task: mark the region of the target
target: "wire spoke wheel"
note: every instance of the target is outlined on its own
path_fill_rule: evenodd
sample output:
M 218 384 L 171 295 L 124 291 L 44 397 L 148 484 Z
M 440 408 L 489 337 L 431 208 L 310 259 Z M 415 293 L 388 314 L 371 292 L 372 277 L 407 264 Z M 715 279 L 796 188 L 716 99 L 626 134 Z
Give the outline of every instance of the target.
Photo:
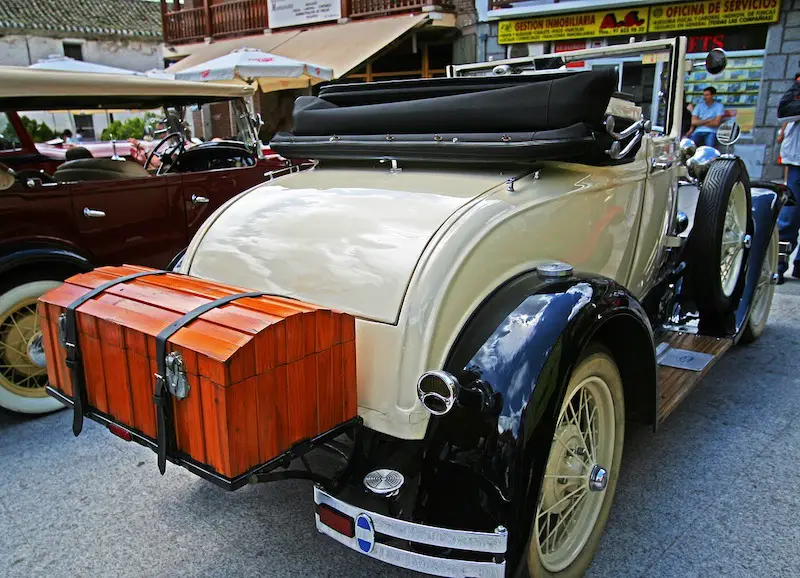
M 765 257 L 762 263 L 759 277 L 756 286 L 749 316 L 741 337 L 741 343 L 750 343 L 756 340 L 763 332 L 766 326 L 775 290 L 775 284 L 777 277 L 779 254 L 779 239 L 777 226 L 772 233 Z
M 729 298 L 733 293 L 743 266 L 744 256 L 744 239 L 746 235 L 747 217 L 747 199 L 745 187 L 741 182 L 737 182 L 731 191 L 725 215 L 720 258 L 720 270 L 722 285 L 722 293 Z
M 609 480 L 619 466 L 622 442 L 618 425 L 621 406 L 621 381 L 611 358 L 602 353 L 589 357 L 576 369 L 559 413 L 553 441 L 549 453 L 534 522 L 531 543 L 531 556 L 537 558 L 544 570 L 549 573 L 560 572 L 573 564 L 586 547 L 598 524 L 606 500 Z
M 47 372 L 44 362 L 44 352 L 37 308 L 35 298 L 29 298 L 13 304 L 8 310 L 0 312 L 0 385 L 13 393 L 25 397 L 41 398 L 46 396 L 45 387 L 48 382 Z
M 45 388 L 48 384 L 45 353 L 37 306 L 37 301 L 41 295 L 61 285 L 60 281 L 48 277 L 47 271 L 27 276 L 27 278 L 15 278 L 16 283 L 4 290 L 0 290 L 0 407 L 11 411 L 29 414 L 40 414 L 55 411 L 64 407 L 59 401 L 48 395 Z

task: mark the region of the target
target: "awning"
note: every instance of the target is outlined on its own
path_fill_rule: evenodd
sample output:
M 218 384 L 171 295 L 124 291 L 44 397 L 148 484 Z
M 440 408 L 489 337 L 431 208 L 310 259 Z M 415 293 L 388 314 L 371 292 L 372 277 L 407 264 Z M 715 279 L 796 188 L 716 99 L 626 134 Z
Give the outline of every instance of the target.
M 310 27 L 299 31 L 295 30 L 219 41 L 208 44 L 195 44 L 196 48 L 180 47 L 182 51 L 188 51 L 189 55 L 167 69 L 168 72 L 175 72 L 229 53 L 236 48 L 250 47 L 289 58 L 318 64 L 333 69 L 335 79 L 348 73 L 406 33 L 431 21 L 430 14 L 426 13 L 353 21 L 345 23 Z

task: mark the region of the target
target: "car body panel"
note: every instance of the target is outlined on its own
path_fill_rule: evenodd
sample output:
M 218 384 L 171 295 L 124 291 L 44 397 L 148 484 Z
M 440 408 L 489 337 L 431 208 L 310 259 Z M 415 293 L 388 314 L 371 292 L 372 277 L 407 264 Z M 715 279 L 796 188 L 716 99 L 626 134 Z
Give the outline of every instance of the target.
M 89 250 L 95 262 L 110 263 L 134 263 L 149 266 L 163 267 L 186 242 L 187 234 L 182 195 L 181 175 L 167 175 L 158 178 L 150 177 L 122 180 L 112 184 L 102 181 L 98 182 L 68 183 L 60 185 L 70 190 L 73 206 L 72 217 L 77 224 L 78 237 L 77 244 Z M 86 209 L 104 212 L 105 216 L 100 218 L 89 218 L 84 215 Z
M 188 235 L 187 241 L 195 235 L 204 221 L 218 208 L 224 204 L 231 196 L 231 191 L 244 191 L 264 182 L 269 170 L 273 170 L 283 165 L 283 162 L 274 157 L 268 161 L 262 161 L 252 167 L 230 168 L 181 174 L 182 193 L 185 210 Z M 208 203 L 198 202 L 195 197 L 203 197 L 208 199 Z
M 497 172 L 447 173 L 436 171 L 406 171 L 390 174 L 388 168 L 384 170 L 317 170 L 298 173 L 254 189 L 216 216 L 214 224 L 186 255 L 190 274 L 309 301 L 344 311 L 361 318 L 387 323 L 396 323 L 409 280 L 430 238 L 453 212 L 476 196 L 504 181 Z
M 602 275 L 624 285 L 630 278 L 637 232 L 641 225 L 647 158 L 644 146 L 633 162 L 609 167 L 593 167 L 571 163 L 544 163 L 535 171 L 430 171 L 404 167 L 402 173 L 390 174 L 388 170 L 330 169 L 322 167 L 260 187 L 240 197 L 211 219 L 190 245 L 183 272 L 239 286 L 278 293 L 356 314 L 360 414 L 368 427 L 404 439 L 422 439 L 429 414 L 418 402 L 414 385 L 423 371 L 442 367 L 459 331 L 483 300 L 508 279 L 550 259 L 568 262 L 577 270 Z M 510 176 L 516 179 L 511 190 L 505 182 Z M 375 238 L 389 246 L 374 245 Z

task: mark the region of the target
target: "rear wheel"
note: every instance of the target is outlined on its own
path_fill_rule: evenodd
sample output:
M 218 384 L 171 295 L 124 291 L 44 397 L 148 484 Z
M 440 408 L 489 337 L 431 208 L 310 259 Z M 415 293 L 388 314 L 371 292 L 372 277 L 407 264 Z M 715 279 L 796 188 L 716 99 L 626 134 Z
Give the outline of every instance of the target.
M 36 414 L 49 412 L 65 407 L 59 402 L 46 394 L 45 387 L 48 381 L 42 337 L 37 310 L 37 300 L 44 293 L 60 285 L 61 281 L 45 279 L 43 280 L 30 280 L 11 287 L 0 294 L 0 407 L 16 412 Z
M 744 343 L 750 343 L 759 338 L 765 329 L 775 290 L 775 285 L 772 281 L 773 275 L 778 271 L 779 247 L 779 236 L 777 225 L 773 231 L 761 269 L 754 295 L 749 317 L 742 334 L 740 341 Z
M 605 348 L 593 347 L 577 366 L 570 379 L 559 414 L 554 438 L 550 449 L 534 520 L 527 556 L 527 569 L 533 578 L 582 576 L 588 567 L 597 548 L 610 511 L 621 461 L 624 437 L 624 399 L 622 381 L 614 360 Z

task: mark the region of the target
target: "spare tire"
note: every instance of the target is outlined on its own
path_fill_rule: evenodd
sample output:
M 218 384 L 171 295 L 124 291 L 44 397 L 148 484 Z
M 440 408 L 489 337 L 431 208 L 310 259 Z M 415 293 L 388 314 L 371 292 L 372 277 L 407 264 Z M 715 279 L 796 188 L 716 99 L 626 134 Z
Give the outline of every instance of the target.
M 689 271 L 693 297 L 702 321 L 720 321 L 736 309 L 744 289 L 746 267 L 753 227 L 749 178 L 744 164 L 739 159 L 719 159 L 712 163 L 702 184 L 691 235 Z

